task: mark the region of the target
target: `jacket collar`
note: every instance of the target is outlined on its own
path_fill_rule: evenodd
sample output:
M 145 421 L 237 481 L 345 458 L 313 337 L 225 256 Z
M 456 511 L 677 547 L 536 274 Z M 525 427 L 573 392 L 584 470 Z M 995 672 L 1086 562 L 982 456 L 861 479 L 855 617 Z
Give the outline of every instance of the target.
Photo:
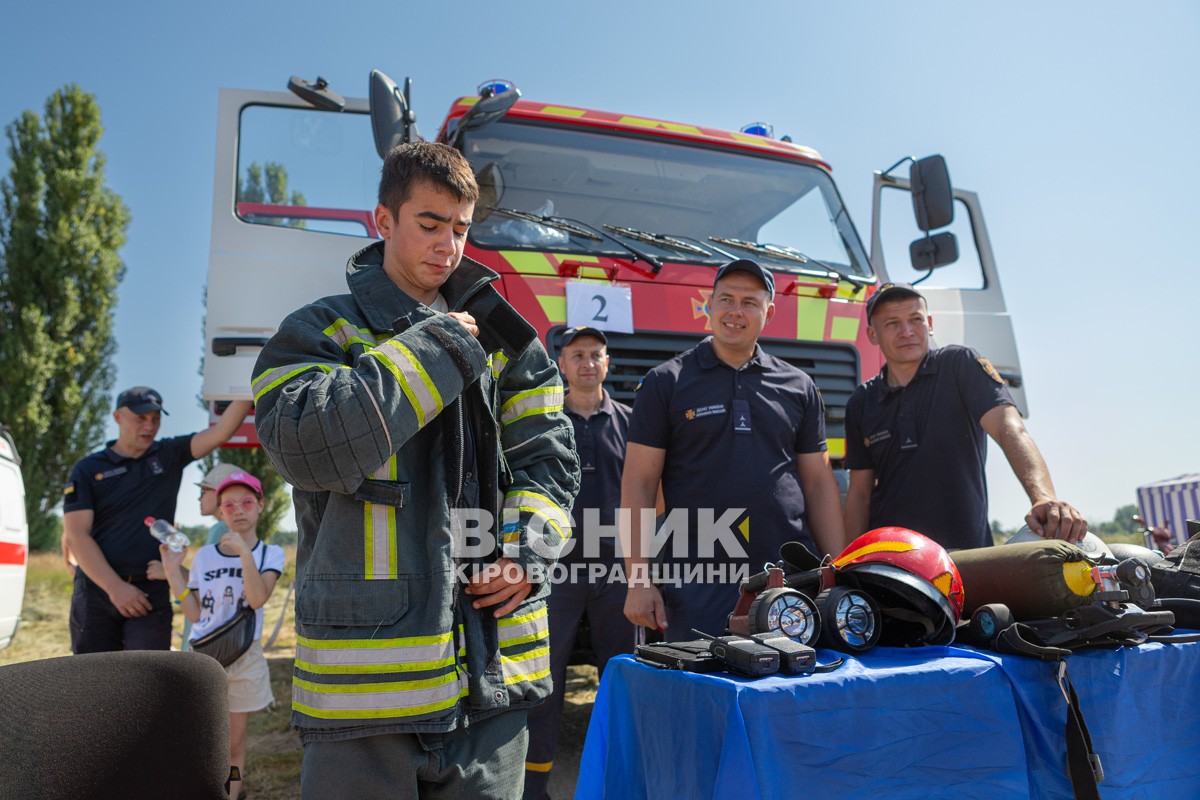
M 394 331 L 401 320 L 408 320 L 400 328 L 406 328 L 435 312 L 406 294 L 385 274 L 383 267 L 383 242 L 379 241 L 365 247 L 350 258 L 346 268 L 346 278 L 349 289 L 357 304 L 362 310 L 371 329 L 375 331 Z M 459 310 L 480 289 L 499 278 L 498 274 L 471 258 L 464 256 L 457 268 L 441 288 L 441 292 L 451 310 Z

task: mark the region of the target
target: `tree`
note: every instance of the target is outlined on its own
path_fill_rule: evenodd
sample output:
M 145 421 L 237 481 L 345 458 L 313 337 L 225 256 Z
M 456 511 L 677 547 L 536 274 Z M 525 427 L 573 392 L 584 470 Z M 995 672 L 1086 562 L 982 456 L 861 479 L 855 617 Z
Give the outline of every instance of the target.
M 995 544 L 1003 544 L 1009 538 L 1016 533 L 1017 529 L 1006 529 L 1000 521 L 993 519 L 990 524 L 992 537 Z
M 55 512 L 61 501 L 61 487 L 72 465 L 100 442 L 108 415 L 115 376 L 113 326 L 116 292 L 125 270 L 118 252 L 125 242 L 130 215 L 121 198 L 104 185 L 105 159 L 96 147 L 103 132 L 95 97 L 73 84 L 56 91 L 46 102 L 43 118 L 28 110 L 5 129 L 12 169 L 0 185 L 0 359 L 5 372 L 0 387 L 0 420 L 9 426 L 24 464 L 31 548 L 39 551 L 57 546 L 62 524 Z
M 1124 542 L 1141 544 L 1143 541 L 1141 528 L 1132 522 L 1132 517 L 1139 513 L 1136 504 L 1128 504 L 1115 510 L 1113 520 L 1096 524 L 1089 524 L 1089 529 L 1106 542 Z
M 247 167 L 245 177 L 239 182 L 238 193 L 238 202 L 265 203 L 277 205 L 306 206 L 305 196 L 297 190 L 288 195 L 288 174 L 285 166 L 276 162 L 266 162 L 261 168 L 257 162 L 253 162 Z M 257 215 L 252 215 L 256 223 L 305 228 L 307 222 L 303 219 L 298 219 Z

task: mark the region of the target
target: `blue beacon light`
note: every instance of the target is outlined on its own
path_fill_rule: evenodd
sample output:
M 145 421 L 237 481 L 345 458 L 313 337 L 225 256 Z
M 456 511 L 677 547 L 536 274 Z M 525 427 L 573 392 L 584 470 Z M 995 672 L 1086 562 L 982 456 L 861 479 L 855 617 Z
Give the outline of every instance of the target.
M 774 138 L 773 127 L 771 124 L 763 122 L 753 122 L 741 127 L 740 132 L 746 134 L 760 136 L 772 139 Z
M 501 79 L 495 79 L 486 81 L 478 86 L 478 93 L 481 98 L 487 98 L 513 90 L 516 86 L 513 82 Z

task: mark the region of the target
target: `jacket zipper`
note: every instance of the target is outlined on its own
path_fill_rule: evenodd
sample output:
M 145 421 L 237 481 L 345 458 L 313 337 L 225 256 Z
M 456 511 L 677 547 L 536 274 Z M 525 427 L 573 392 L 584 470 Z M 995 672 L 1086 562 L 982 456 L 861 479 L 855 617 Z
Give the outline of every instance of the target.
M 461 501 L 462 495 L 464 489 L 465 479 L 464 473 L 465 428 L 463 408 L 463 396 L 460 396 L 455 404 L 456 406 L 456 419 L 458 427 L 458 449 L 457 490 L 455 500 L 455 507 Z

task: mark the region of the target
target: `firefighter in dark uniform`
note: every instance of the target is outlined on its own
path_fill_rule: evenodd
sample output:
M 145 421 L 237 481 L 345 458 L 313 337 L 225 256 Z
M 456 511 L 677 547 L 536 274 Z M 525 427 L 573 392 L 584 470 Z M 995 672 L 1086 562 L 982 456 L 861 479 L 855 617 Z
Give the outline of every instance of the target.
M 993 543 L 988 518 L 985 467 L 988 435 L 1000 446 L 1032 504 L 1025 522 L 1042 537 L 1078 542 L 1087 531 L 1086 521 L 1076 508 L 1058 499 L 1047 466 L 1024 425 L 1001 376 L 986 358 L 968 347 L 954 346 L 930 349 L 931 320 L 923 297 L 909 284 L 885 284 L 867 303 L 868 339 L 881 348 L 886 362 L 880 374 L 856 388 L 846 407 L 846 463 L 851 475 L 846 501 L 847 538 L 852 539 L 872 528 L 894 525 L 921 532 L 949 549 L 983 547 Z
M 735 570 L 758 572 L 765 561 L 778 561 L 781 543 L 799 540 L 820 554 L 837 554 L 844 548 L 840 494 L 828 459 L 823 405 L 815 383 L 803 371 L 762 351 L 757 339 L 774 314 L 774 281 L 769 271 L 750 259 L 729 262 L 718 270 L 708 308 L 713 336 L 649 372 L 638 389 L 631 421 L 622 490 L 622 507 L 631 510 L 631 556 L 627 559 L 628 587 L 625 615 L 637 625 L 664 629 L 667 641 L 695 639 L 692 627 L 713 635 L 721 633 L 739 595 Z M 673 530 L 657 586 L 642 575 L 652 555 L 647 546 L 650 532 L 642 529 L 641 511 L 652 507 L 660 479 L 667 517 L 662 530 Z M 681 570 L 712 569 L 698 580 L 676 580 Z M 686 553 L 675 553 L 680 525 L 684 528 Z
M 173 521 L 182 474 L 187 465 L 225 443 L 241 424 L 253 405 L 248 401 L 233 401 L 212 428 L 189 435 L 156 440 L 164 411 L 160 394 L 147 386 L 137 386 L 120 393 L 114 414 L 119 430 L 118 438 L 75 464 L 64 489 L 63 547 L 77 562 L 69 624 L 74 654 L 136 649 L 170 649 L 172 608 L 166 581 L 147 579 L 147 564 L 159 558 L 158 543 L 143 522 L 148 516 Z
M 530 713 L 524 796 L 527 800 L 545 799 L 566 689 L 567 664 L 581 620 L 586 614 L 590 627 L 591 643 L 601 675 L 610 657 L 633 651 L 634 627 L 623 615 L 625 591 L 623 582 L 609 580 L 618 561 L 615 550 L 616 518 L 631 408 L 614 400 L 602 386 L 608 371 L 607 337 L 600 330 L 579 325 L 563 333 L 558 365 L 568 389 L 563 409 L 571 421 L 582 474 L 580 489 L 572 508 L 573 548 L 561 557 L 548 603 L 553 694 Z

